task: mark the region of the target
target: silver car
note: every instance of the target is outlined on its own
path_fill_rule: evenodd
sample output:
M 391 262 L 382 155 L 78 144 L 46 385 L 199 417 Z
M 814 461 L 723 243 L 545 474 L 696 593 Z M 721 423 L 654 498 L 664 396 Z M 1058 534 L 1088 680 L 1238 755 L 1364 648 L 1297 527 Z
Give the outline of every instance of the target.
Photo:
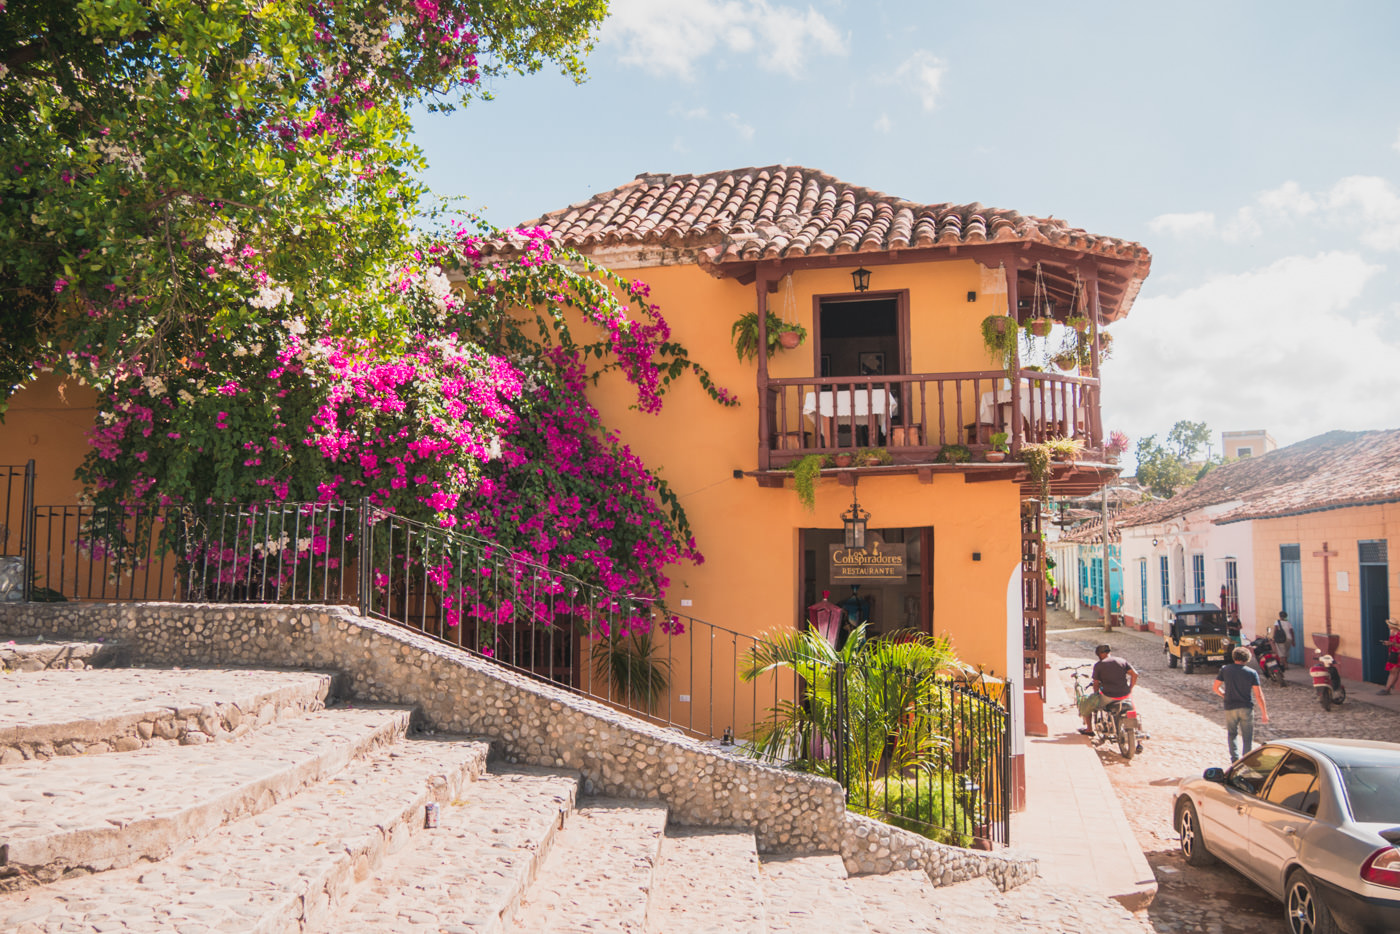
M 1184 858 L 1195 867 L 1222 860 L 1283 902 L 1290 934 L 1393 934 L 1400 931 L 1400 788 L 1400 744 L 1340 739 L 1278 740 L 1253 750 L 1228 769 L 1208 768 L 1202 778 L 1182 781 L 1174 802 L 1174 820 Z

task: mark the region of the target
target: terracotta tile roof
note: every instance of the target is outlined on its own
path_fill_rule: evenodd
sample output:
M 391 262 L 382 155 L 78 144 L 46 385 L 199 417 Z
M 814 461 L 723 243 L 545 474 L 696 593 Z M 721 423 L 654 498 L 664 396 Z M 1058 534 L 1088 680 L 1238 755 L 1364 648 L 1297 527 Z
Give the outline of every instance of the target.
M 1130 527 L 1158 523 L 1210 506 L 1225 507 L 1214 519 L 1217 524 L 1327 510 L 1341 507 L 1400 501 L 1400 430 L 1359 432 L 1333 431 L 1257 457 L 1246 458 L 1215 468 L 1195 484 L 1170 499 L 1131 508 L 1113 519 L 1117 526 Z
M 976 204 L 918 204 L 845 182 L 813 169 L 782 165 L 693 175 L 641 174 L 631 182 L 564 209 L 551 212 L 526 225 L 548 226 L 569 246 L 588 252 L 592 248 L 620 245 L 694 246 L 698 263 L 709 268 L 766 260 L 992 244 L 1037 243 L 1112 259 L 1127 264 L 1126 277 L 1139 283 L 1150 267 L 1150 254 L 1139 243 L 1091 234 L 1054 218 L 1038 218 Z M 1126 293 L 1129 306 L 1136 288 Z

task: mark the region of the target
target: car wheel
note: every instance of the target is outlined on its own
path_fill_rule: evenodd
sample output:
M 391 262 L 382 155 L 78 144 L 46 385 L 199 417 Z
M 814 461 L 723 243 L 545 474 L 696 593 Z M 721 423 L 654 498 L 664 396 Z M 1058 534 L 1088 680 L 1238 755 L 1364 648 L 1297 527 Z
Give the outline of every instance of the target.
M 1198 867 L 1212 865 L 1216 859 L 1209 853 L 1203 838 L 1196 809 L 1190 801 L 1186 800 L 1178 809 L 1177 824 L 1179 832 L 1179 843 L 1181 852 L 1186 862 L 1190 865 Z
M 1303 870 L 1295 870 L 1288 878 L 1285 895 L 1285 914 L 1290 934 L 1336 934 L 1337 928 L 1326 905 L 1320 900 L 1309 876 Z
M 1190 655 L 1184 655 L 1181 660 L 1184 673 L 1187 674 L 1191 674 L 1194 669 L 1194 657 Z
M 1170 668 L 1174 669 L 1178 667 L 1179 661 L 1178 657 L 1173 654 L 1169 654 L 1168 664 Z

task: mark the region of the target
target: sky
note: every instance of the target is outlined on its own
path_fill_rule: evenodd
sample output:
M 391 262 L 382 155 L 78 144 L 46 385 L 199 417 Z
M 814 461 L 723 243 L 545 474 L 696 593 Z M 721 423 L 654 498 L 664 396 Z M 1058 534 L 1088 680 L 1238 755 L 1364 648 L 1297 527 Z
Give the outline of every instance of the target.
M 1282 446 L 1334 429 L 1400 428 L 1400 54 L 1400 2 L 1184 1 L 1167 4 L 1044 2 L 963 3 L 824 0 L 613 0 L 580 86 L 552 73 L 502 80 L 490 89 L 496 98 L 446 116 L 418 113 L 414 138 L 428 158 L 428 186 L 505 227 L 623 184 L 641 173 L 696 173 L 770 164 L 800 165 L 912 201 L 981 204 L 1065 220 L 1092 233 L 1137 241 L 1153 252 L 1153 269 L 1127 319 L 1114 325 L 1115 355 L 1104 367 L 1104 425 L 1138 439 L 1164 435 L 1179 418 L 1207 422 L 1218 454 L 1220 431 L 1266 429 Z

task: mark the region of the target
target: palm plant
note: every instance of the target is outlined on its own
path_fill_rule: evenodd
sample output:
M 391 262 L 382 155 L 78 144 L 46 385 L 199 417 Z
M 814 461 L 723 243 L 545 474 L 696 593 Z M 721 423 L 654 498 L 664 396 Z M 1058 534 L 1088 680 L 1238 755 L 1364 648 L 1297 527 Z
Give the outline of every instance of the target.
M 653 712 L 669 688 L 669 660 L 658 656 L 657 647 L 650 632 L 633 631 L 625 634 L 614 634 L 600 638 L 593 646 L 592 657 L 597 674 L 608 681 L 617 692 L 617 700 L 648 712 Z
M 851 789 L 866 788 L 883 775 L 905 776 L 933 769 L 939 753 L 949 742 L 933 729 L 935 711 L 947 703 L 947 689 L 937 678 L 938 673 L 963 668 L 947 640 L 913 632 L 896 633 L 882 640 L 869 640 L 865 624 L 855 629 L 839 651 L 814 631 L 775 633 L 751 649 L 741 660 L 740 677 L 747 682 L 785 668 L 803 679 L 800 699 L 778 701 L 767 720 L 755 725 L 746 740 L 746 751 L 764 760 L 784 762 L 796 769 L 835 778 L 839 749 Z M 844 706 L 847 714 L 842 724 L 837 706 Z

